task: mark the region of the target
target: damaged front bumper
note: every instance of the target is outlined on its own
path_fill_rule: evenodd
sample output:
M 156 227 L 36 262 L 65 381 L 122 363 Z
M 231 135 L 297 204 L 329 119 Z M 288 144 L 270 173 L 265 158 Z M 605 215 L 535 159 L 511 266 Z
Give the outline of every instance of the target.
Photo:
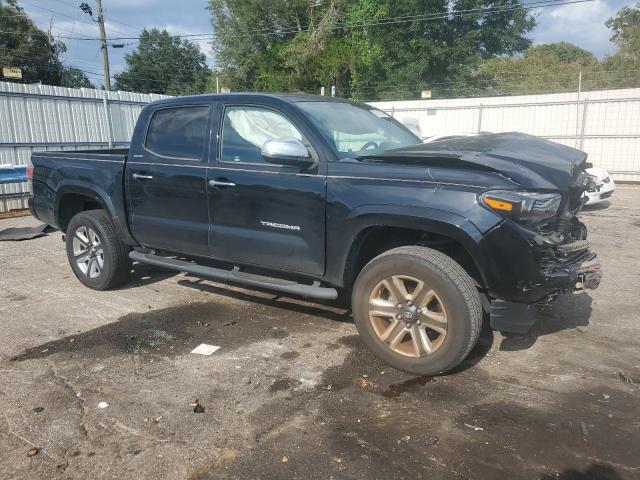
M 560 294 L 598 288 L 602 277 L 602 269 L 595 252 L 591 252 L 589 243 L 586 239 L 586 227 L 576 219 L 572 219 L 571 230 L 567 236 L 556 233 L 544 235 L 529 230 L 513 222 L 504 222 L 485 237 L 485 246 L 494 260 L 497 281 L 487 290 L 491 300 L 491 327 L 497 330 L 516 333 L 526 333 L 535 321 L 535 305 L 548 304 Z
M 599 286 L 602 276 L 601 266 L 596 257 L 596 253 L 591 251 L 588 240 L 579 240 L 572 242 L 555 246 L 547 251 L 545 256 L 546 264 L 542 270 L 546 285 L 557 288 L 559 293 L 570 291 L 577 291 L 585 289 L 594 289 Z

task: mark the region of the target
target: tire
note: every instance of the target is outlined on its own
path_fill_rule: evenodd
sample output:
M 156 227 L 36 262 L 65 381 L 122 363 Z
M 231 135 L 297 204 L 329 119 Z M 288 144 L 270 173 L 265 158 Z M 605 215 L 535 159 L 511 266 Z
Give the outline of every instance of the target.
M 97 290 L 107 290 L 119 286 L 127 281 L 131 270 L 131 262 L 128 256 L 128 247 L 118 238 L 113 224 L 110 218 L 104 210 L 89 210 L 78 213 L 71 219 L 66 232 L 66 249 L 69 262 L 74 273 L 81 283 L 90 288 Z
M 474 347 L 480 334 L 482 321 L 482 308 L 480 296 L 473 280 L 459 264 L 441 252 L 425 247 L 410 246 L 392 249 L 371 260 L 358 275 L 352 295 L 352 306 L 355 323 L 365 345 L 381 360 L 399 370 L 420 375 L 436 375 L 449 371 L 461 363 Z M 402 302 L 396 301 L 396 296 L 404 296 Z

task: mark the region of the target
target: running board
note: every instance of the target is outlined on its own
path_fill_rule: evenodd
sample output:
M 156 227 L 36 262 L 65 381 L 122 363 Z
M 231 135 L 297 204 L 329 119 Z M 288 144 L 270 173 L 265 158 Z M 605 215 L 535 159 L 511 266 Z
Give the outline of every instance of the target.
M 163 257 L 153 254 L 133 250 L 129 254 L 130 259 L 136 261 L 198 276 L 226 282 L 231 282 L 254 287 L 263 288 L 311 298 L 331 300 L 337 298 L 337 291 L 333 288 L 321 287 L 319 281 L 314 281 L 312 285 L 301 284 L 293 281 L 274 278 L 242 272 L 236 266 L 231 270 L 219 269 L 176 259 Z

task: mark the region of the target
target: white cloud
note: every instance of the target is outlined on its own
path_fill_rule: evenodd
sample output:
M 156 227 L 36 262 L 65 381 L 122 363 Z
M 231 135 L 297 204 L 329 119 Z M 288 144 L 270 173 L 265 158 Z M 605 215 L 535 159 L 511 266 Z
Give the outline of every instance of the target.
M 538 17 L 538 25 L 532 33 L 534 44 L 549 43 L 563 41 L 571 42 L 593 53 L 600 58 L 615 51 L 615 47 L 609 40 L 611 33 L 605 25 L 606 20 L 610 18 L 621 8 L 626 5 L 633 5 L 635 1 L 623 0 L 596 0 L 591 2 L 563 5 L 558 7 L 541 10 Z

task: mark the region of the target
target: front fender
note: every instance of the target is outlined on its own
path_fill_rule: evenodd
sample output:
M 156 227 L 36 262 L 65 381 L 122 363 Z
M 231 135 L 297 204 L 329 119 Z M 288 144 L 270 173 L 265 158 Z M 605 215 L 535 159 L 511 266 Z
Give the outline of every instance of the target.
M 327 271 L 327 277 L 339 282 L 339 286 L 343 286 L 347 267 L 350 263 L 351 256 L 357 253 L 358 246 L 358 239 L 362 237 L 362 233 L 369 227 L 397 227 L 424 231 L 448 237 L 462 245 L 474 261 L 485 285 L 492 282 L 487 256 L 482 249 L 482 242 L 483 234 L 470 220 L 458 214 L 443 210 L 421 206 L 405 206 L 376 204 L 361 206 L 351 211 L 348 215 L 341 229 L 341 241 L 337 243 L 341 246 L 328 257 L 335 260 L 329 263 Z

